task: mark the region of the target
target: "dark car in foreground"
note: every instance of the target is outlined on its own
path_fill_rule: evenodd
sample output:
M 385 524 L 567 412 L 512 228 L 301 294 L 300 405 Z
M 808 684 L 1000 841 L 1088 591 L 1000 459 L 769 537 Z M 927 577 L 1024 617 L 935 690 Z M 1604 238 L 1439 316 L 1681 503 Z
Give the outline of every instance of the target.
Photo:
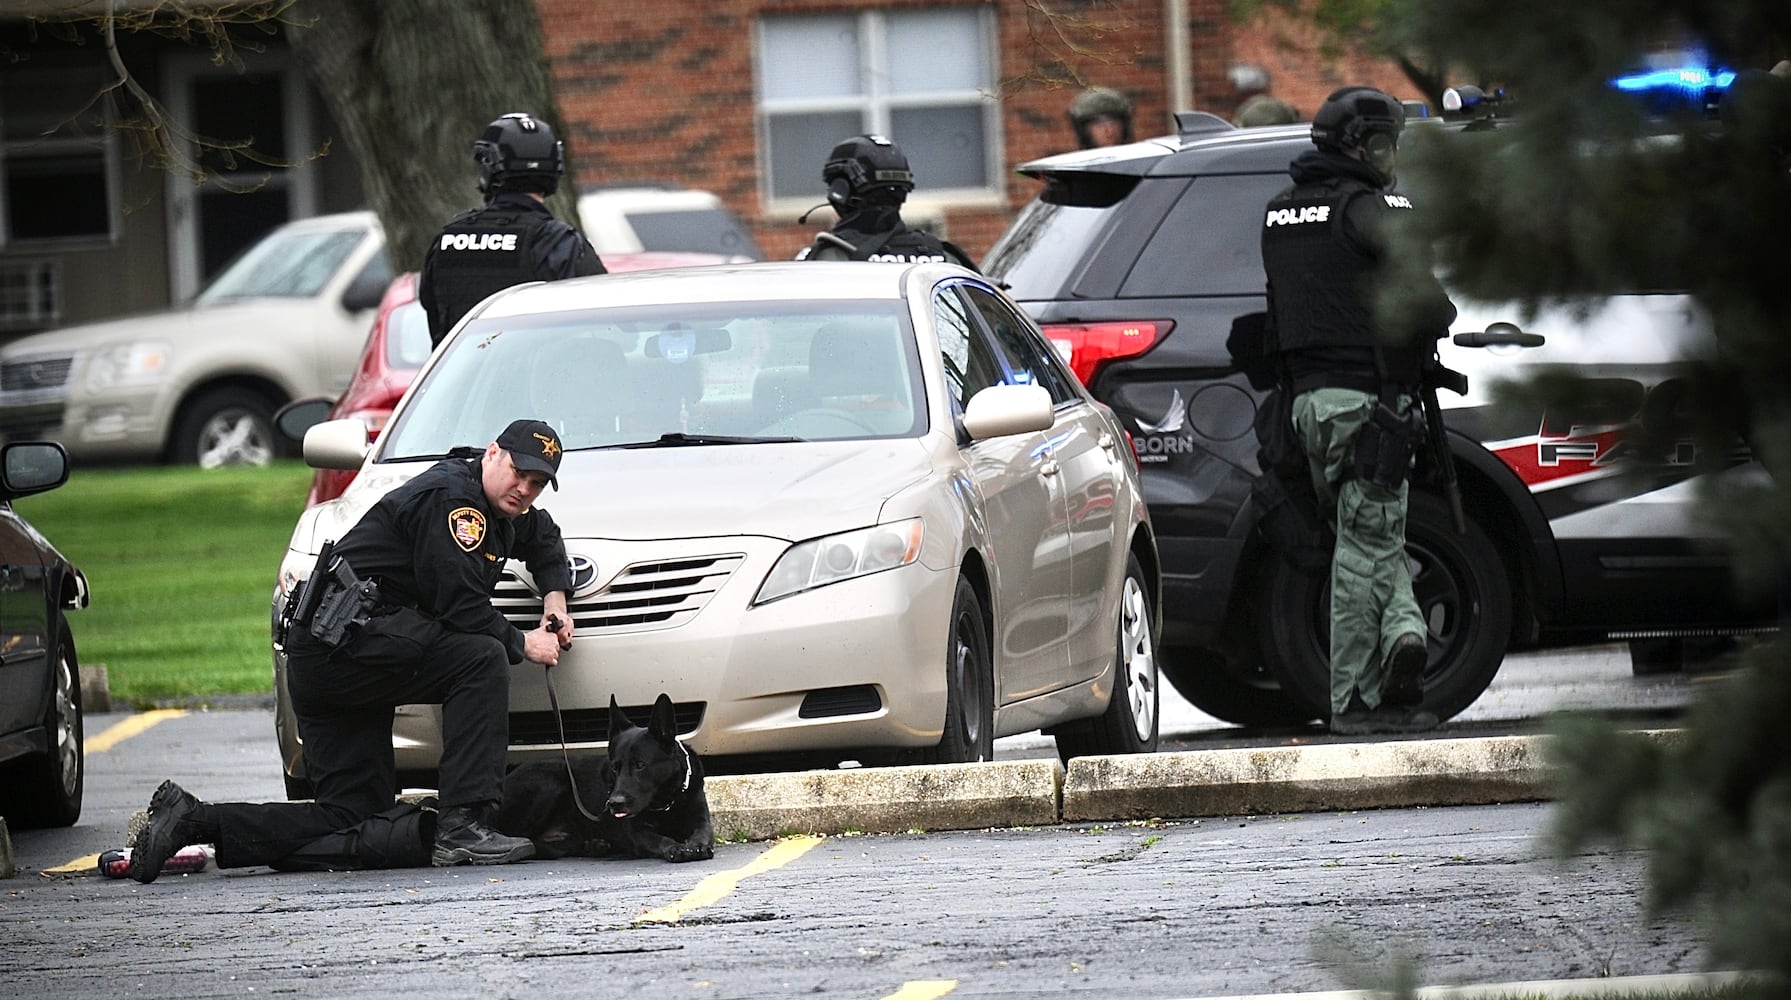
M 1249 483 L 1258 472 L 1253 424 L 1261 394 L 1230 349 L 1260 332 L 1265 304 L 1259 235 L 1266 201 L 1288 184 L 1287 164 L 1310 147 L 1309 126 L 1236 129 L 1210 115 L 1184 115 L 1180 134 L 1117 147 L 1062 154 L 1020 166 L 1044 187 L 987 255 L 983 269 L 1034 317 L 1097 398 L 1111 406 L 1134 436 L 1163 564 L 1162 672 L 1194 705 L 1222 719 L 1245 724 L 1295 723 L 1328 714 L 1326 578 L 1290 567 L 1259 536 Z M 1706 634 L 1770 626 L 1770 607 L 1738 597 L 1714 530 L 1696 517 L 1689 451 L 1643 476 L 1626 460 L 1625 428 L 1674 413 L 1681 359 L 1710 337 L 1707 320 L 1684 294 L 1636 294 L 1567 305 L 1532 316 L 1513 305 L 1456 299 L 1461 314 L 1440 346 L 1444 364 L 1470 375 L 1469 395 L 1440 394 L 1468 521 L 1458 534 L 1440 494 L 1414 489 L 1406 548 L 1416 592 L 1429 624 L 1426 706 L 1446 719 L 1480 697 L 1510 647 L 1543 643 Z M 1543 372 L 1580 378 L 1600 402 L 1597 413 L 1513 413 L 1490 406 L 1493 385 Z M 1452 125 L 1431 120 L 1410 126 L 1443 141 L 1462 141 Z M 1742 454 L 1724 476 L 1762 475 Z
M 86 578 L 12 507 L 15 499 L 55 489 L 68 479 L 68 457 L 60 445 L 48 442 L 13 442 L 0 447 L 0 647 L 0 815 L 15 827 L 70 826 L 79 818 L 84 788 L 83 711 L 78 658 L 65 613 L 88 606 L 89 594 Z

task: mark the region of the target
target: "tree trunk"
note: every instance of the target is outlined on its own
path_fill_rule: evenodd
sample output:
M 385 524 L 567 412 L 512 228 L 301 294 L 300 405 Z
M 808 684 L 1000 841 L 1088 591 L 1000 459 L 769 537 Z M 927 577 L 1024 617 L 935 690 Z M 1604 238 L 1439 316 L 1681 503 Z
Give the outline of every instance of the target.
M 486 125 L 504 113 L 524 110 L 551 123 L 563 141 L 567 135 L 557 111 L 534 0 L 300 0 L 288 13 L 291 46 L 341 129 L 340 139 L 357 157 L 366 193 L 384 228 L 394 269 L 420 269 L 428 243 L 448 218 L 481 202 L 470 146 Z M 558 217 L 577 225 L 568 179 L 549 204 Z

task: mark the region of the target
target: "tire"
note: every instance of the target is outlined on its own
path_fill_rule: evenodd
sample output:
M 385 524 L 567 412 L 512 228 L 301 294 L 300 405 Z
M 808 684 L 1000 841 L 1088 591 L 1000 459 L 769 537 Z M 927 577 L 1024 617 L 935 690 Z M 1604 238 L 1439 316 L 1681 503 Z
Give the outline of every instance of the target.
M 1065 763 L 1077 756 L 1149 753 L 1157 749 L 1160 736 L 1160 680 L 1153 629 L 1154 616 L 1142 569 L 1135 556 L 1129 555 L 1118 608 L 1116 638 L 1115 682 L 1105 712 L 1094 719 L 1065 727 L 1054 734 L 1059 755 Z
M 14 763 L 0 779 L 5 798 L 4 813 L 9 825 L 22 828 L 69 827 L 80 818 L 84 788 L 84 717 L 78 664 L 65 619 L 59 614 L 56 620 L 58 641 L 50 661 L 52 691 L 42 724 L 51 741 L 50 753 L 34 755 Z
M 280 439 L 273 423 L 274 405 L 269 399 L 251 390 L 237 387 L 223 387 L 203 392 L 184 406 L 172 432 L 170 455 L 175 463 L 212 468 L 224 465 L 264 465 L 281 454 Z
M 1423 708 L 1446 720 L 1461 712 L 1486 690 L 1502 662 L 1510 638 L 1513 602 L 1505 565 L 1485 532 L 1470 519 L 1465 536 L 1454 531 L 1445 501 L 1428 493 L 1411 493 L 1406 552 L 1411 565 L 1414 591 L 1428 627 L 1429 661 L 1425 671 Z M 1263 575 L 1256 605 L 1255 630 L 1259 647 L 1289 698 L 1319 719 L 1329 718 L 1330 685 L 1328 665 L 1329 600 L 1327 575 L 1303 574 L 1277 561 Z
M 1294 703 L 1272 678 L 1258 685 L 1235 675 L 1223 661 L 1224 654 L 1204 648 L 1185 647 L 1161 656 L 1159 664 L 1162 673 L 1181 696 L 1199 710 L 1222 721 L 1246 727 L 1277 728 L 1305 725 L 1315 717 Z
M 967 579 L 959 577 L 950 623 L 945 665 L 947 696 L 944 730 L 940 743 L 923 754 L 924 763 L 959 763 L 993 760 L 993 674 L 988 627 L 977 593 Z

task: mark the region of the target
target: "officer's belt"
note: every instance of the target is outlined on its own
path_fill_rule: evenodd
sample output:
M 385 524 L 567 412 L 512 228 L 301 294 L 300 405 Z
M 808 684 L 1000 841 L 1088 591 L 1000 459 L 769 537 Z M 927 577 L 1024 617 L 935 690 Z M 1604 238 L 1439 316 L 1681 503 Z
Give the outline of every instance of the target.
M 1348 389 L 1373 394 L 1380 392 L 1380 380 L 1374 373 L 1341 372 L 1321 372 L 1295 376 L 1292 387 L 1295 395 L 1323 388 L 1335 388 Z

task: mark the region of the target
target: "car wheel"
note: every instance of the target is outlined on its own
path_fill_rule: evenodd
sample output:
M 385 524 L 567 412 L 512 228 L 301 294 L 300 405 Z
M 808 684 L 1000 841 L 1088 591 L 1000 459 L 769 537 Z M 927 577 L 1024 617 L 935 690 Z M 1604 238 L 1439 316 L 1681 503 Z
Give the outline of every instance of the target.
M 948 633 L 948 646 L 945 666 L 947 697 L 944 731 L 940 743 L 923 755 L 925 763 L 956 763 L 992 760 L 993 754 L 993 676 L 989 637 L 980 599 L 967 579 L 959 577 Z
M 1282 727 L 1303 725 L 1315 717 L 1297 704 L 1270 679 L 1259 685 L 1238 677 L 1221 660 L 1223 654 L 1208 649 L 1185 647 L 1164 653 L 1159 662 L 1162 673 L 1179 694 L 1197 709 L 1222 721 L 1248 727 Z
M 1154 619 L 1143 571 L 1135 556 L 1129 556 L 1119 602 L 1115 683 L 1105 712 L 1096 718 L 1068 726 L 1054 733 L 1060 758 L 1067 763 L 1074 756 L 1145 753 L 1156 751 L 1159 740 L 1159 696 L 1160 680 L 1152 624 Z
M 175 462 L 211 468 L 227 465 L 265 465 L 280 453 L 273 421 L 274 406 L 269 400 L 251 390 L 229 387 L 206 391 L 184 407 L 174 429 L 170 452 Z
M 57 622 L 59 640 L 50 663 L 52 692 L 42 723 L 50 739 L 50 753 L 31 756 L 14 764 L 9 774 L 0 779 L 5 801 L 4 814 L 9 824 L 21 828 L 72 826 L 81 814 L 84 785 L 84 723 L 78 666 L 72 645 L 67 638 L 66 623 L 59 615 Z
M 1454 531 L 1445 501 L 1428 493 L 1412 493 L 1405 546 L 1415 594 L 1428 627 L 1429 660 L 1424 677 L 1424 707 L 1444 720 L 1461 712 L 1486 690 L 1502 662 L 1511 631 L 1512 597 L 1503 561 L 1485 532 L 1470 519 L 1465 535 Z M 1328 575 L 1303 573 L 1277 560 L 1264 575 L 1256 606 L 1255 624 L 1260 648 L 1290 699 L 1320 719 L 1329 717 L 1330 689 L 1328 645 L 1329 617 Z

